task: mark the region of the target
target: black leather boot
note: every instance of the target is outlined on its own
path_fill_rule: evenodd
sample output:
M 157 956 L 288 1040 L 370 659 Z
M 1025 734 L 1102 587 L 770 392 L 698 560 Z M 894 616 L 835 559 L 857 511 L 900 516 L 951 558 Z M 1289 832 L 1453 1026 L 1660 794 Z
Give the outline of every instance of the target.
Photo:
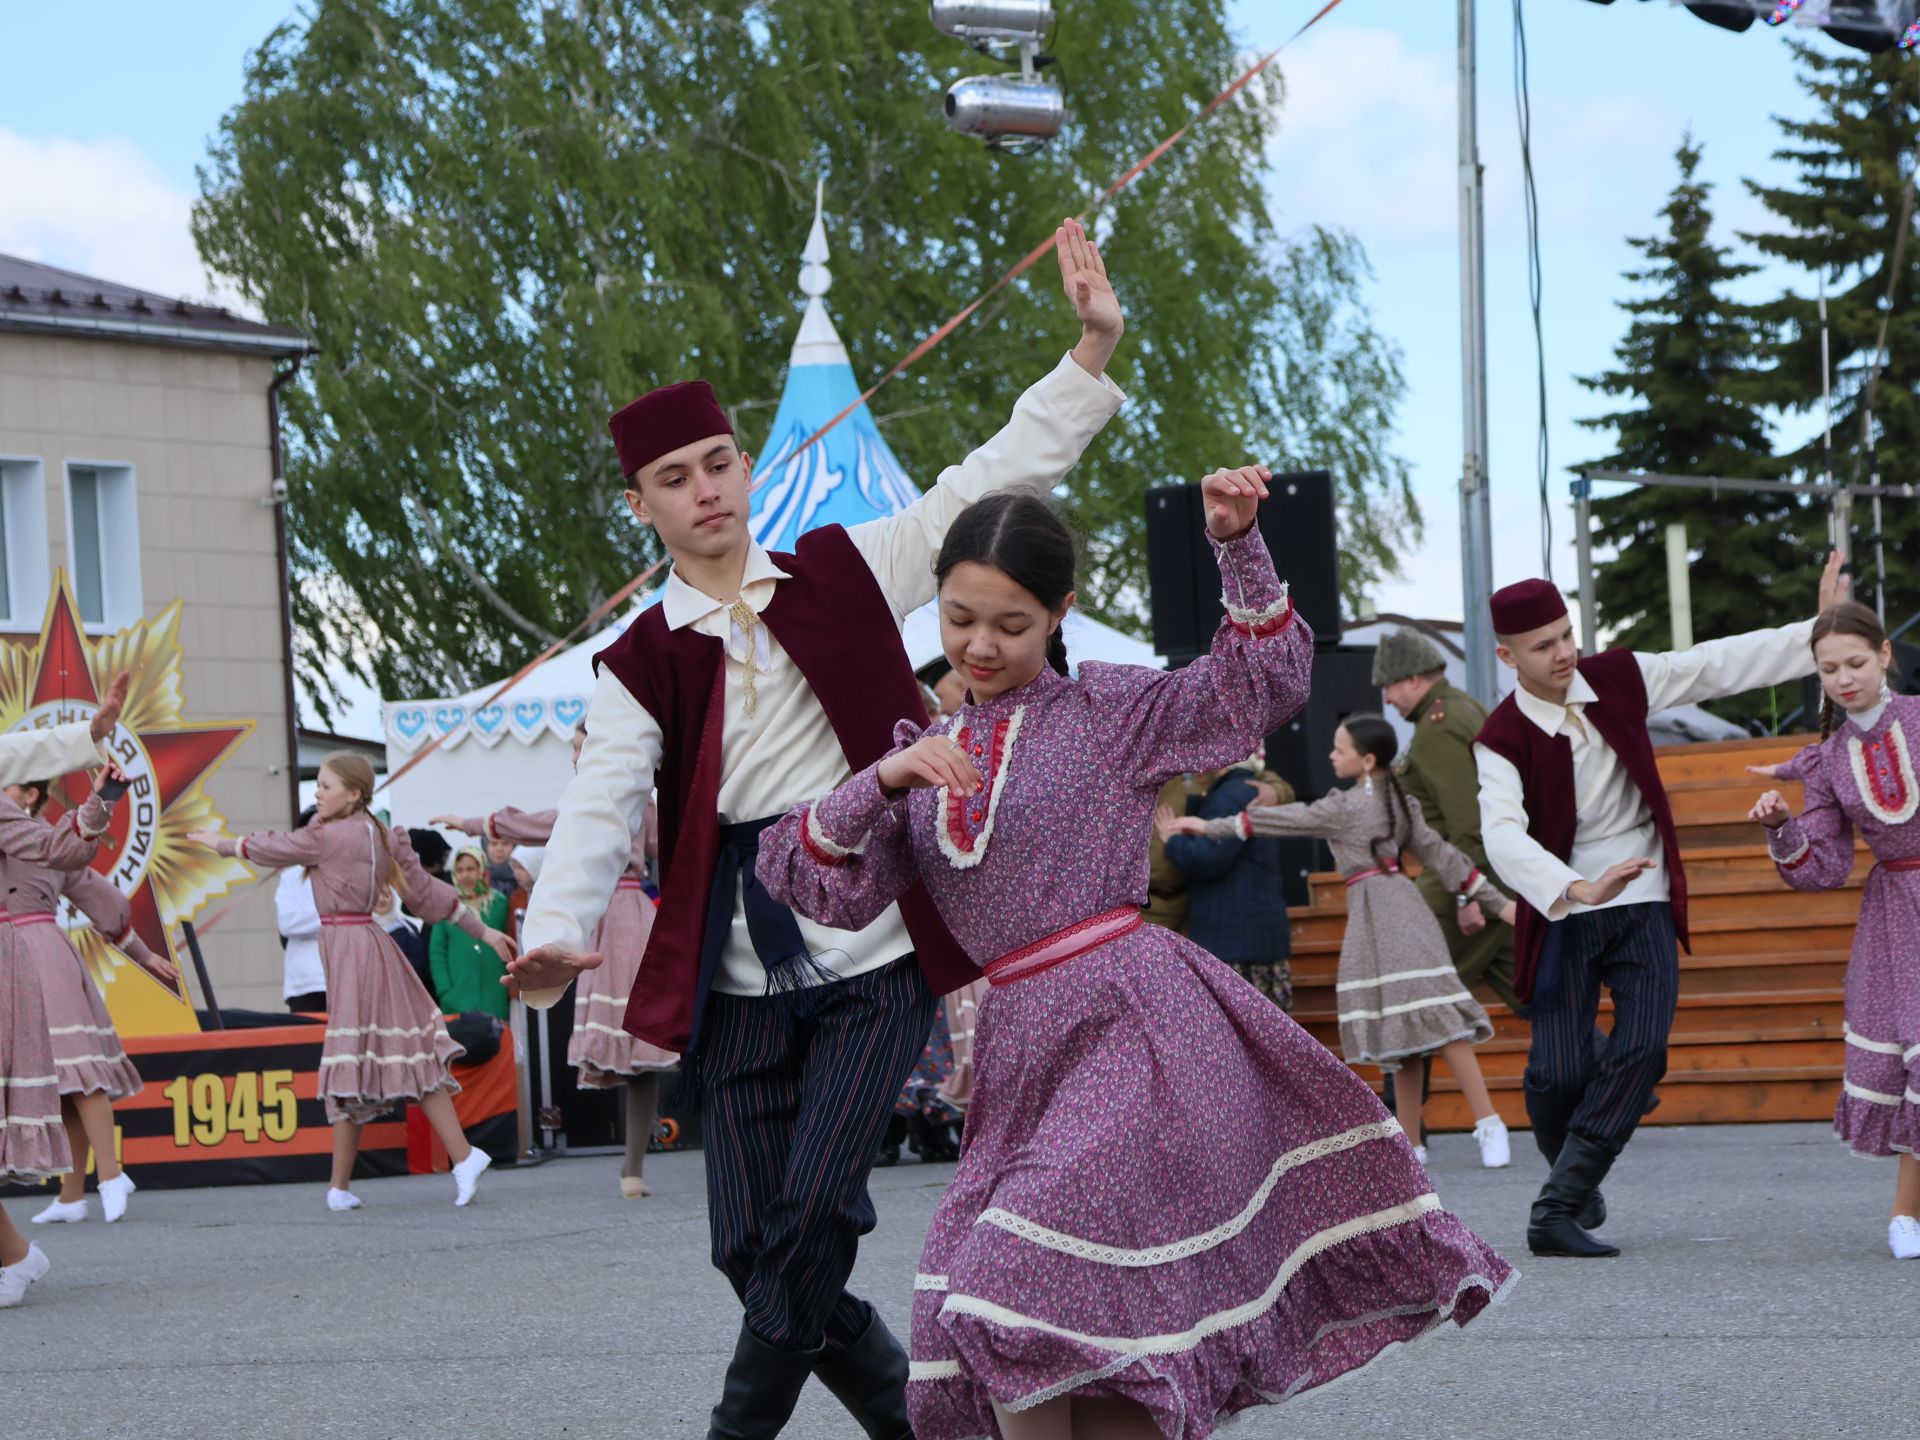
M 1607 1211 L 1602 1193 L 1596 1186 L 1575 1217 L 1577 1223 L 1583 1229 L 1591 1231 L 1600 1228 L 1606 1223 Z M 1552 1166 L 1557 1161 L 1566 1137 L 1548 1137 L 1537 1129 L 1534 1133 L 1536 1145 Z
M 801 1352 L 779 1349 L 758 1338 L 743 1322 L 735 1351 L 726 1374 L 721 1402 L 712 1411 L 707 1440 L 774 1440 L 790 1418 L 807 1379 L 824 1350 Z
M 1536 1255 L 1581 1258 L 1610 1258 L 1620 1254 L 1619 1249 L 1593 1238 L 1577 1222 L 1577 1217 L 1612 1165 L 1619 1150 L 1594 1143 L 1577 1134 L 1568 1136 L 1530 1213 L 1527 1237 L 1530 1250 Z
M 860 1337 L 845 1349 L 824 1355 L 814 1364 L 814 1374 L 844 1406 L 871 1440 L 914 1440 L 907 1414 L 905 1388 L 908 1375 L 908 1357 L 877 1312 L 871 1312 L 870 1323 Z

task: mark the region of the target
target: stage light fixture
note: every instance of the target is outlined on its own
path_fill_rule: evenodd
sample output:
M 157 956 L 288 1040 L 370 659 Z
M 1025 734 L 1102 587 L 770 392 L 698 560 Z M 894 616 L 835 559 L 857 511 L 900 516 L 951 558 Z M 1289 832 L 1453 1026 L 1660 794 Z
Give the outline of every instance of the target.
M 944 106 L 949 126 L 959 133 L 980 138 L 993 148 L 1021 151 L 1040 147 L 1060 131 L 1064 118 L 1064 97 L 1059 87 L 1037 76 L 1038 68 L 1052 59 L 1039 53 L 1053 27 L 1056 15 L 1050 0 L 931 0 L 928 17 L 939 31 L 965 41 L 982 53 L 1012 63 L 1017 55 L 1019 76 L 965 76 L 947 90 Z

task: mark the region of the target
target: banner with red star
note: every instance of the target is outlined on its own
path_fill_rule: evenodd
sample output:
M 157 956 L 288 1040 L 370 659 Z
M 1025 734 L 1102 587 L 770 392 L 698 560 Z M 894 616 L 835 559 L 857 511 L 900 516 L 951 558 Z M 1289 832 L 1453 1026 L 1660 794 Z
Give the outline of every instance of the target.
M 92 639 L 84 634 L 64 571 L 56 575 L 40 636 L 34 643 L 0 643 L 0 731 L 28 730 L 89 718 L 114 674 L 131 671 L 131 690 L 107 747 L 133 783 L 118 805 L 93 867 L 129 899 L 135 931 L 152 952 L 188 969 L 174 942 L 179 923 L 195 918 L 207 903 L 252 878 L 245 865 L 187 841 L 189 830 L 228 828 L 203 785 L 252 731 L 252 721 L 190 722 L 185 718 L 178 630 L 183 604 L 177 600 L 156 617 Z M 60 919 L 99 984 L 117 1028 L 126 1036 L 182 1033 L 200 1028 L 185 986 L 170 987 L 133 963 L 67 906 Z M 84 799 L 92 782 L 84 773 L 56 778 L 47 818 Z

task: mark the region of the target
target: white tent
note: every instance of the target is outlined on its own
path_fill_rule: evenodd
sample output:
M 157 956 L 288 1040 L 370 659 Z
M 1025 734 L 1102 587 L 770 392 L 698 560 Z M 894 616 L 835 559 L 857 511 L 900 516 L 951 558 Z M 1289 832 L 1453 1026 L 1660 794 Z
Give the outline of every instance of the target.
M 392 783 L 382 796 L 395 819 L 415 825 L 440 812 L 470 815 L 509 804 L 531 809 L 551 807 L 571 773 L 570 736 L 594 687 L 590 658 L 618 635 L 633 616 L 657 599 L 657 593 L 642 598 L 621 621 L 552 658 L 494 704 L 487 702 L 499 681 L 463 696 L 390 702 L 381 707 L 391 775 L 438 735 L 440 748 Z M 791 354 L 786 386 L 759 461 L 750 523 L 756 539 L 769 549 L 788 549 L 803 531 L 831 523 L 850 525 L 900 512 L 919 495 L 863 403 L 818 443 L 802 450 L 803 442 L 861 394 L 847 354 L 821 300 L 830 286 L 827 241 L 817 198 L 815 220 L 804 251 L 800 287 L 809 299 Z M 1151 646 L 1085 616 L 1070 616 L 1065 633 L 1071 659 L 1159 665 Z M 937 617 L 930 605 L 908 617 L 902 637 L 916 671 L 941 655 Z

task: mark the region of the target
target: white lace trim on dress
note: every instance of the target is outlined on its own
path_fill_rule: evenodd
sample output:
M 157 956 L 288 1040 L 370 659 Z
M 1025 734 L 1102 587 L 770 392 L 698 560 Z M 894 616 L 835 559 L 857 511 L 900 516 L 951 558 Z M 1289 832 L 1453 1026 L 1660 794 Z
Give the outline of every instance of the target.
M 1335 986 L 1337 992 L 1384 986 L 1393 983 L 1415 979 L 1439 977 L 1451 977 L 1457 974 L 1456 966 L 1448 965 L 1396 972 L 1373 978 L 1341 982 Z
M 1863 742 L 1856 736 L 1848 736 L 1848 750 L 1851 767 L 1858 791 L 1867 810 L 1882 822 L 1891 825 L 1904 824 L 1920 812 L 1920 783 L 1916 783 L 1912 761 L 1902 726 L 1897 719 L 1888 728 L 1884 742 L 1889 751 L 1894 780 L 1899 786 L 1900 803 L 1898 808 L 1889 808 L 1883 804 L 1866 769 Z
M 1440 1005 L 1473 1002 L 1470 993 L 1462 990 L 1444 995 L 1386 1006 L 1379 1010 L 1341 1009 L 1339 1018 L 1344 1021 L 1351 1019 L 1383 1019 L 1391 1016 Z
M 1075 1331 L 971 1295 L 951 1294 L 941 1307 L 941 1314 L 966 1314 L 1012 1329 L 1032 1329 L 1077 1343 L 1134 1356 L 1179 1353 L 1193 1349 L 1210 1336 L 1256 1319 L 1272 1308 L 1297 1272 L 1324 1251 L 1357 1238 L 1407 1224 L 1443 1208 L 1436 1194 L 1429 1192 L 1402 1204 L 1358 1217 L 1320 1231 L 1290 1252 L 1266 1290 L 1249 1302 L 1204 1317 L 1186 1330 L 1150 1336 L 1104 1336 Z
M 1843 1089 L 1846 1095 L 1871 1103 L 1897 1107 L 1901 1102 L 1901 1096 L 1869 1090 L 1850 1081 L 1843 1081 Z
M 1138 1249 L 1117 1247 L 1061 1233 L 995 1206 L 981 1213 L 975 1223 L 993 1225 L 1032 1243 L 1079 1258 L 1121 1267 L 1149 1267 L 1184 1259 L 1217 1246 L 1242 1232 L 1265 1208 L 1280 1180 L 1290 1171 L 1322 1158 L 1402 1133 L 1399 1122 L 1389 1119 L 1321 1138 L 1281 1155 L 1240 1213 L 1202 1233 L 1162 1245 Z
M 1882 1042 L 1866 1039 L 1843 1024 L 1843 1033 L 1846 1044 L 1869 1052 L 1892 1055 L 1903 1055 L 1902 1047 L 1896 1042 Z M 1920 1046 L 1915 1046 L 1915 1050 L 1920 1052 Z

